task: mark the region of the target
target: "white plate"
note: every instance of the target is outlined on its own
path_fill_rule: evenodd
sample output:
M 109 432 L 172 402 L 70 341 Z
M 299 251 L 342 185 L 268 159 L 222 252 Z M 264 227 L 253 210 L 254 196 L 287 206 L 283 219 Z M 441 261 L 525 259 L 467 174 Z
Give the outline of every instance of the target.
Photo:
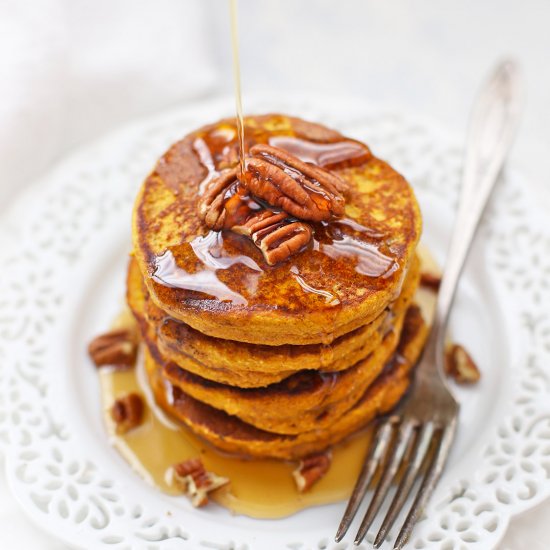
M 192 509 L 185 499 L 165 496 L 139 479 L 109 445 L 102 425 L 97 375 L 84 352 L 90 337 L 103 330 L 120 307 L 124 290 L 125 255 L 130 249 L 130 208 L 140 182 L 169 144 L 195 127 L 232 113 L 233 101 L 229 99 L 199 103 L 128 127 L 72 155 L 21 197 L 3 224 L 0 237 L 2 268 L 0 275 L 0 448 L 4 449 L 8 481 L 18 501 L 35 522 L 73 546 L 146 549 L 209 548 L 232 550 L 310 550 L 350 548 L 352 542 L 332 543 L 344 503 L 310 509 L 283 520 L 262 521 L 232 516 L 222 508 Z M 481 383 L 474 388 L 457 391 L 462 407 L 458 437 L 445 473 L 425 518 L 415 531 L 410 548 L 494 548 L 512 517 L 550 496 L 550 288 L 550 231 L 532 203 L 531 188 L 520 174 L 508 171 L 489 210 L 466 270 L 451 325 L 455 339 L 466 344 L 484 371 Z M 406 175 L 418 193 L 425 220 L 425 242 L 443 263 L 458 188 L 461 160 L 460 145 L 432 124 L 373 109 L 352 100 L 263 97 L 246 103 L 248 112 L 284 111 L 322 122 L 369 143 L 374 151 Z

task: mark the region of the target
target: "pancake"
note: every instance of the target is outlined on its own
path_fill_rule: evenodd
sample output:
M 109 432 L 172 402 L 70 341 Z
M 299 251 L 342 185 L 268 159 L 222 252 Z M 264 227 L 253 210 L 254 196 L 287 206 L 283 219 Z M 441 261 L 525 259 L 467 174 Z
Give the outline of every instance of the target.
M 419 263 L 415 258 L 399 297 L 377 321 L 341 337 L 328 345 L 286 346 L 263 346 L 213 338 L 202 334 L 183 323 L 167 317 L 149 300 L 136 262 L 132 260 L 129 265 L 127 285 L 127 298 L 130 307 L 142 326 L 146 315 L 149 325 L 154 325 L 156 336 L 148 326 L 143 329 L 145 339 L 154 340 L 162 356 L 186 370 L 213 381 L 243 388 L 266 386 L 280 381 L 297 371 L 317 369 L 326 372 L 332 372 L 348 368 L 370 354 L 381 344 L 383 336 L 390 328 L 394 319 L 406 310 L 418 284 L 420 272 Z
M 421 219 L 416 199 L 407 181 L 387 164 L 373 156 L 362 144 L 362 155 L 332 161 L 329 168 L 349 184 L 344 217 L 327 223 L 314 223 L 314 239 L 305 250 L 274 266 L 268 265 L 258 248 L 247 237 L 228 231 L 211 231 L 202 224 L 196 213 L 197 199 L 209 177 L 238 163 L 235 120 L 227 119 L 197 130 L 170 148 L 143 184 L 135 203 L 132 232 L 135 256 L 153 302 L 164 312 L 206 335 L 234 341 L 273 346 L 329 343 L 336 338 L 374 321 L 400 293 L 420 235 Z M 270 143 L 308 161 L 321 158 L 319 151 L 334 154 L 335 148 L 354 142 L 322 126 L 284 115 L 245 117 L 246 148 L 257 143 Z
M 325 429 L 317 429 L 294 435 L 283 435 L 259 429 L 233 416 L 198 401 L 164 379 L 162 370 L 155 361 L 150 360 L 150 355 L 146 354 L 145 367 L 156 399 L 165 411 L 188 426 L 192 431 L 223 451 L 243 456 L 260 457 L 270 457 L 282 459 L 297 459 L 322 450 L 366 426 L 368 422 L 378 415 L 386 413 L 396 405 L 409 387 L 411 370 L 419 357 L 427 335 L 427 328 L 423 320 L 418 307 L 413 306 L 408 309 L 398 347 L 382 373 L 354 406 Z
M 405 312 L 395 321 L 393 329 L 388 332 L 378 347 L 366 358 L 345 370 L 336 372 L 300 371 L 278 383 L 262 388 L 252 388 L 246 389 L 212 382 L 183 369 L 172 363 L 165 363 L 153 342 L 146 342 L 151 357 L 163 371 L 163 376 L 174 386 L 179 388 L 195 399 L 240 418 L 249 424 L 268 431 L 286 434 L 298 433 L 328 426 L 355 403 L 384 368 L 386 363 L 393 354 L 398 343 Z

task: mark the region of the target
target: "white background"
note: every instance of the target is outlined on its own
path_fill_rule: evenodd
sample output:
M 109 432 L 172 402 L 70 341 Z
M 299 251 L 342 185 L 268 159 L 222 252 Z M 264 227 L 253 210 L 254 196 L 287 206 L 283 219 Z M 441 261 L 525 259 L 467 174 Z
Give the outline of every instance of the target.
M 283 0 L 240 0 L 239 13 L 244 109 L 247 96 L 257 91 L 291 91 L 354 96 L 431 118 L 463 136 L 469 108 L 477 88 L 491 66 L 503 56 L 513 55 L 523 66 L 527 95 L 524 121 L 511 160 L 528 172 L 542 207 L 550 211 L 550 0 Z M 0 0 L 0 79 L 2 90 L 0 105 L 0 214 L 19 190 L 77 146 L 137 116 L 145 115 L 198 98 L 233 91 L 227 0 Z M 22 515 L 0 476 L 0 549 L 60 550 L 64 547 L 36 530 Z M 505 550 L 548 549 L 550 505 L 545 505 L 514 522 L 501 548 Z

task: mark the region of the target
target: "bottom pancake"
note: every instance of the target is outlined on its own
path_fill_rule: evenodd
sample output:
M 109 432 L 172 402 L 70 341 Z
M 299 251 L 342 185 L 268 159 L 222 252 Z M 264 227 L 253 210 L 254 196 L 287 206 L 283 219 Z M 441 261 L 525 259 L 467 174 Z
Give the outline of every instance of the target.
M 317 429 L 293 435 L 283 435 L 256 428 L 236 417 L 198 401 L 168 382 L 163 376 L 162 370 L 146 351 L 145 365 L 156 400 L 164 410 L 187 425 L 192 431 L 225 452 L 252 457 L 269 457 L 281 459 L 295 459 L 323 450 L 362 428 L 371 420 L 378 415 L 386 413 L 396 405 L 409 387 L 411 370 L 421 353 L 427 334 L 427 328 L 417 307 L 412 305 L 407 312 L 398 348 L 386 365 L 382 373 L 368 389 L 355 405 L 332 424 L 324 429 Z

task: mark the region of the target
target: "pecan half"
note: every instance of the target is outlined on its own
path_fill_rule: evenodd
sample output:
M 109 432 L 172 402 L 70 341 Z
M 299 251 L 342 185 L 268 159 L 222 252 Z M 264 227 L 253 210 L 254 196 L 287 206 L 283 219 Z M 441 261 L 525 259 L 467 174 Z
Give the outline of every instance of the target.
M 481 374 L 476 364 L 464 347 L 458 344 L 452 344 L 446 349 L 445 364 L 445 369 L 448 375 L 450 375 L 458 384 L 472 384 L 479 381 Z
M 219 175 L 213 178 L 207 185 L 203 194 L 198 201 L 198 213 L 199 217 L 207 226 L 216 231 L 224 229 L 231 229 L 235 223 L 249 216 L 254 205 L 253 201 L 246 200 L 246 191 L 240 184 L 237 178 L 238 166 L 229 170 L 225 170 Z
M 303 162 L 286 151 L 265 144 L 256 144 L 250 150 L 251 157 L 246 160 L 246 170 L 242 183 L 252 194 L 302 220 L 321 221 L 326 221 L 336 216 L 341 216 L 344 212 L 345 201 L 342 194 L 347 187 L 346 183 L 334 174 L 318 166 Z
M 441 276 L 430 272 L 422 272 L 421 274 L 420 285 L 424 287 L 437 292 L 439 289 L 441 281 Z
M 294 220 L 284 212 L 276 213 L 269 210 L 263 210 L 249 218 L 244 224 L 232 227 L 234 232 L 249 236 L 262 253 L 268 264 L 273 265 L 287 259 L 307 245 L 311 240 L 313 232 L 309 224 Z
M 275 212 L 268 210 L 261 210 L 248 218 L 241 224 L 237 224 L 231 228 L 234 232 L 248 236 L 251 236 L 259 231 L 279 223 L 283 222 L 290 217 L 284 212 L 275 213 Z
M 137 393 L 130 393 L 122 397 L 116 399 L 111 408 L 111 417 L 116 425 L 116 433 L 120 435 L 124 434 L 140 425 L 142 423 L 144 407 L 142 398 Z
M 109 365 L 119 367 L 130 367 L 134 365 L 136 359 L 137 349 L 137 338 L 134 330 L 127 328 L 120 328 L 100 335 L 93 339 L 88 346 L 88 353 L 96 366 L 100 367 Z
M 229 479 L 217 475 L 211 472 L 206 471 L 200 458 L 192 458 L 177 464 L 172 467 L 172 481 L 182 488 L 183 492 L 191 499 L 191 502 L 194 507 L 200 507 L 208 504 L 208 493 L 228 483 Z
M 298 491 L 302 493 L 307 491 L 326 474 L 329 469 L 331 462 L 331 453 L 327 451 L 327 452 L 317 454 L 304 458 L 293 472 L 293 476 L 295 480 Z

